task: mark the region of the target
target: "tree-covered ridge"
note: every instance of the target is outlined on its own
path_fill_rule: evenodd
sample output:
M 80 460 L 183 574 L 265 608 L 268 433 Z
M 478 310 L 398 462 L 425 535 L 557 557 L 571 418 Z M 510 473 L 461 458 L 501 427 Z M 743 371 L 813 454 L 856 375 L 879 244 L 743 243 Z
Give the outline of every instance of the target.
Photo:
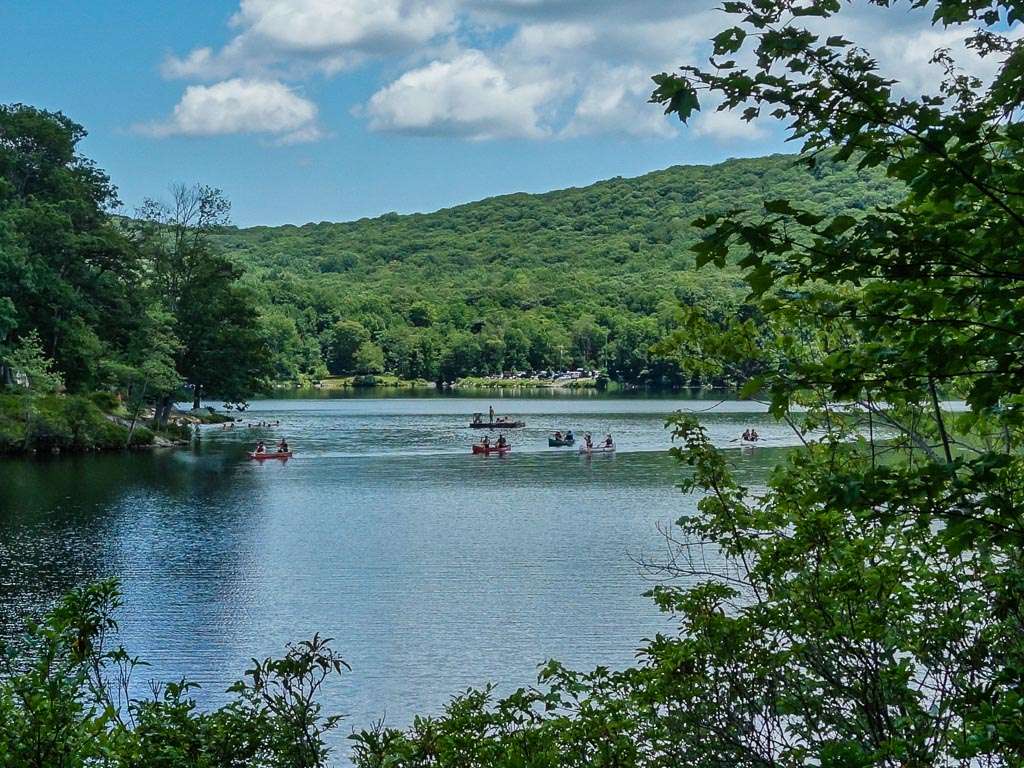
M 537 369 L 589 364 L 608 369 L 613 377 L 628 382 L 684 383 L 695 376 L 676 359 L 651 353 L 651 347 L 675 329 L 680 307 L 695 307 L 716 321 L 745 313 L 739 272 L 696 271 L 690 247 L 701 237 L 692 222 L 700 216 L 736 209 L 757 209 L 765 200 L 785 197 L 826 215 L 865 210 L 897 201 L 901 189 L 878 171 L 859 171 L 851 164 L 822 162 L 811 173 L 786 154 L 762 158 L 733 160 L 715 166 L 677 166 L 632 179 L 616 178 L 589 186 L 541 194 L 510 194 L 427 214 L 389 215 L 352 222 L 221 230 L 214 240 L 242 264 L 263 293 L 265 318 L 292 356 L 278 358 L 278 375 L 315 374 L 318 349 L 333 373 L 373 373 L 381 370 L 434 380 L 513 369 Z

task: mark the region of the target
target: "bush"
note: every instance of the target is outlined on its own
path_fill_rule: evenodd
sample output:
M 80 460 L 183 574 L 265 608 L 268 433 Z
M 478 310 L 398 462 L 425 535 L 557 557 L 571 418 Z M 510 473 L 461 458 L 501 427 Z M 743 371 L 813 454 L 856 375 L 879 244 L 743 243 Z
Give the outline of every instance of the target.
M 96 403 L 94 396 L 71 396 L 51 394 L 43 395 L 25 393 L 0 397 L 0 453 L 109 450 L 124 447 L 128 436 L 127 428 L 110 419 Z M 148 440 L 133 436 L 133 444 L 145 444 L 153 442 L 151 434 Z
M 152 445 L 155 439 L 154 433 L 146 427 L 137 424 L 131 438 L 131 447 L 139 447 Z
M 122 402 L 115 393 L 104 391 L 99 391 L 89 395 L 90 400 L 99 408 L 103 411 L 109 413 L 114 413 L 122 410 Z
M 319 637 L 289 646 L 283 658 L 255 660 L 243 679 L 230 687 L 234 701 L 212 712 L 200 712 L 190 694 L 195 685 L 183 679 L 155 688 L 151 698 L 135 699 L 128 694 L 132 674 L 142 662 L 113 644 L 118 627 L 114 616 L 121 603 L 117 582 L 110 581 L 76 590 L 64 598 L 39 624 L 31 624 L 20 644 L 0 647 L 0 765 L 24 768 L 49 768 L 53 766 L 163 766 L 167 768 L 209 766 L 321 768 L 330 754 L 322 737 L 339 723 L 340 717 L 323 717 L 317 697 L 326 678 L 348 666 L 330 647 L 330 641 Z

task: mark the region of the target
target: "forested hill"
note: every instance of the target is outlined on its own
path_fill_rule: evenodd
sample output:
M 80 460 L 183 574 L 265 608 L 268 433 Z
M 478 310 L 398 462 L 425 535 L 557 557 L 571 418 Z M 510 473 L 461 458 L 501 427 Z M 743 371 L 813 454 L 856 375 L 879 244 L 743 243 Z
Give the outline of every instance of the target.
M 332 373 L 392 372 L 431 379 L 520 368 L 540 368 L 589 362 L 608 368 L 614 377 L 629 381 L 685 379 L 688 374 L 650 356 L 649 347 L 670 330 L 679 305 L 702 305 L 718 315 L 737 312 L 744 293 L 735 275 L 708 270 L 696 271 L 688 247 L 700 237 L 691 222 L 703 214 L 736 208 L 757 209 L 764 200 L 782 198 L 830 213 L 895 202 L 899 190 L 881 174 L 859 172 L 852 166 L 822 162 L 812 172 L 796 164 L 794 156 L 776 155 L 706 166 L 678 166 L 631 179 L 617 178 L 585 187 L 540 194 L 510 194 L 427 214 L 384 216 L 352 222 L 220 230 L 215 242 L 244 266 L 262 296 L 265 318 L 276 340 L 278 375 L 284 378 L 315 372 L 320 351 Z

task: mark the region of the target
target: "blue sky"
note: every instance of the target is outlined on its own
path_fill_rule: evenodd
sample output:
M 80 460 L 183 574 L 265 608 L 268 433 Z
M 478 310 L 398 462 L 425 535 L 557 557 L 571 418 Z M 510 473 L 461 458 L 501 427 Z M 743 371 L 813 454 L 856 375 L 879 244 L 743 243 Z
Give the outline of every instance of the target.
M 650 74 L 707 57 L 706 38 L 726 23 L 709 2 L 694 0 L 221 0 L 52 2 L 47 0 L 8 0 L 0 5 L 0 99 L 63 111 L 90 131 L 82 150 L 110 173 L 129 212 L 147 196 L 164 196 L 170 183 L 199 181 L 221 187 L 233 201 L 233 220 L 240 225 L 341 221 L 393 211 L 426 211 L 506 192 L 555 190 L 618 175 L 631 176 L 678 163 L 703 163 L 788 150 L 776 125 L 745 125 L 730 115 L 706 111 L 693 127 L 681 127 L 646 102 Z M 909 14 L 880 28 L 868 12 L 845 18 L 844 34 L 860 32 L 912 83 L 928 81 L 928 50 L 959 40 Z

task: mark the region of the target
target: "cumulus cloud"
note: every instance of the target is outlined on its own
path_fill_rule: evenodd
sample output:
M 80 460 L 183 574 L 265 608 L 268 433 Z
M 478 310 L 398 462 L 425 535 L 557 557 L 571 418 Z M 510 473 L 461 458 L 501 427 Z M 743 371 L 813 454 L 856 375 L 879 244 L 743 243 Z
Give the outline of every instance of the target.
M 201 46 L 181 57 L 169 56 L 161 68 L 166 77 L 218 78 L 241 73 L 267 72 L 280 70 L 300 75 L 315 71 L 332 74 L 357 66 L 369 57 L 405 51 L 424 45 L 442 33 L 450 31 L 455 10 L 450 0 L 243 0 L 230 23 L 237 33 L 220 51 Z
M 710 36 L 733 21 L 705 0 L 647 0 L 631 3 L 620 0 L 241 0 L 230 22 L 230 40 L 220 47 L 201 45 L 182 55 L 167 57 L 162 68 L 165 76 L 210 84 L 188 87 L 162 134 L 195 132 L 182 126 L 230 123 L 229 118 L 205 122 L 192 114 L 217 111 L 207 103 L 241 88 L 242 83 L 276 84 L 276 93 L 265 97 L 268 112 L 294 117 L 300 127 L 265 131 L 292 140 L 317 135 L 316 117 L 302 118 L 312 105 L 283 84 L 337 76 L 376 61 L 380 69 L 366 71 L 384 78 L 373 97 L 352 109 L 373 130 L 469 138 L 566 138 L 597 134 L 670 138 L 680 132 L 678 124 L 649 102 L 651 74 L 707 60 Z M 878 56 L 883 72 L 899 80 L 904 93 L 934 91 L 942 70 L 929 62 L 936 48 L 949 47 L 970 73 L 990 77 L 995 65 L 964 49 L 968 27 L 934 28 L 923 11 L 868 6 L 849 5 L 834 19 L 807 21 L 822 34 L 840 33 Z M 705 110 L 686 131 L 732 143 L 758 141 L 766 136 L 764 124 L 746 124 L 735 115 Z M 274 123 L 255 108 L 238 119 L 247 124 Z
M 448 28 L 453 19 L 454 7 L 444 0 L 243 0 L 239 12 L 232 18 L 232 25 L 243 29 L 244 33 L 268 42 L 282 50 L 328 52 L 349 48 L 383 51 L 424 43 Z
M 720 143 L 732 143 L 738 140 L 755 141 L 766 137 L 767 131 L 756 121 L 746 121 L 742 119 L 740 114 L 734 111 L 719 111 L 706 108 L 706 111 L 701 112 L 692 120 L 692 130 L 695 135 L 710 138 Z
M 541 109 L 555 91 L 555 82 L 545 81 L 514 84 L 505 72 L 483 53 L 469 49 L 451 60 L 434 62 L 407 72 L 372 96 L 366 110 L 373 130 L 425 135 L 457 136 L 473 139 L 519 138 L 542 138 L 550 133 L 541 123 Z
M 313 141 L 322 135 L 317 123 L 318 108 L 314 103 L 302 97 L 280 82 L 236 78 L 209 85 L 194 85 L 187 88 L 168 120 L 139 126 L 140 131 L 158 137 L 179 135 L 186 136 L 208 136 L 232 134 L 261 134 L 273 136 L 281 143 L 295 143 Z
M 975 30 L 969 27 L 919 29 L 882 36 L 871 52 L 878 57 L 883 70 L 899 81 L 898 89 L 903 93 L 914 95 L 925 93 L 937 94 L 944 71 L 940 65 L 931 61 L 937 49 L 948 49 L 953 58 L 965 73 L 979 78 L 984 82 L 990 82 L 995 75 L 999 65 L 999 57 L 982 57 L 965 45 L 965 41 Z M 1018 25 L 1007 34 L 1014 39 L 1021 35 L 1022 25 Z
M 650 75 L 640 67 L 626 67 L 599 73 L 595 80 L 584 89 L 570 121 L 562 132 L 565 137 L 573 137 L 591 134 L 607 134 L 640 137 L 672 137 L 678 132 L 665 117 L 661 108 L 648 103 L 651 87 Z

